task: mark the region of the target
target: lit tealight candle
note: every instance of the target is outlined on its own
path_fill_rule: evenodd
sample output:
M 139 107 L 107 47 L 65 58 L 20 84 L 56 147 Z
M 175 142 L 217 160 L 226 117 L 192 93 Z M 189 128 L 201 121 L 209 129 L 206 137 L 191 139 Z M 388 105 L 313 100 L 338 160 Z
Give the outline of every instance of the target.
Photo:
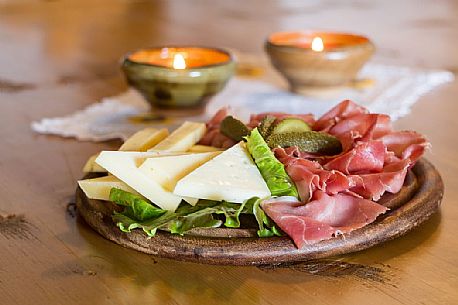
M 199 68 L 204 68 L 229 62 L 231 58 L 229 54 L 221 50 L 209 48 L 191 47 L 165 47 L 163 48 L 141 50 L 128 55 L 128 59 L 137 63 L 163 67 L 167 68 L 171 68 L 179 70 Z
M 322 52 L 324 50 L 324 46 L 322 38 L 318 37 L 314 37 L 312 41 L 311 48 L 313 51 L 318 52 Z
M 194 47 L 165 47 L 141 50 L 128 54 L 124 59 L 122 66 L 129 84 L 136 88 L 150 103 L 155 108 L 189 108 L 201 108 L 209 98 L 220 91 L 233 73 L 234 63 L 230 54 L 226 51 L 214 48 Z
M 305 31 L 303 32 L 280 32 L 271 34 L 266 41 L 266 49 L 273 65 L 288 81 L 290 85 L 290 89 L 295 92 L 307 94 L 313 89 L 320 89 L 343 88 L 352 82 L 356 77 L 357 73 L 374 52 L 375 48 L 368 38 L 358 35 L 348 33 L 330 32 Z
M 174 69 L 180 70 L 182 69 L 186 69 L 186 62 L 183 55 L 181 54 L 175 54 L 174 57 L 173 61 L 173 65 L 172 65 Z

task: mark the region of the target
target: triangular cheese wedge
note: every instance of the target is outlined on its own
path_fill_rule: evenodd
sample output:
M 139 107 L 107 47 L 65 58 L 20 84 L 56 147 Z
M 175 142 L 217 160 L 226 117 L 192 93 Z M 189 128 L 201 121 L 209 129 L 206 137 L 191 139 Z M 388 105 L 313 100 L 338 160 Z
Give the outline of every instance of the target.
M 245 147 L 245 143 L 241 142 L 227 150 L 201 166 L 186 176 L 178 182 L 174 190 L 175 195 L 204 199 L 241 203 L 246 200 L 253 197 L 258 197 L 262 198 L 270 196 L 270 192 L 266 184 L 259 171 Z
M 101 151 L 95 162 L 142 195 L 163 209 L 173 211 L 177 208 L 183 198 L 164 189 L 160 184 L 143 173 L 138 167 L 143 163 L 146 158 L 156 156 L 157 154 L 153 152 L 132 152 L 110 151 Z
M 79 186 L 84 192 L 89 199 L 93 199 L 104 200 L 108 201 L 111 189 L 114 188 L 122 189 L 122 190 L 136 194 L 138 194 L 136 191 L 117 178 L 111 175 L 95 178 L 82 180 L 78 181 Z
M 173 191 L 177 182 L 185 176 L 187 175 L 198 167 L 220 154 L 222 152 L 208 152 L 204 153 L 197 153 L 184 155 L 155 157 L 146 159 L 144 163 L 139 168 L 144 174 L 156 181 L 166 189 L 166 190 Z

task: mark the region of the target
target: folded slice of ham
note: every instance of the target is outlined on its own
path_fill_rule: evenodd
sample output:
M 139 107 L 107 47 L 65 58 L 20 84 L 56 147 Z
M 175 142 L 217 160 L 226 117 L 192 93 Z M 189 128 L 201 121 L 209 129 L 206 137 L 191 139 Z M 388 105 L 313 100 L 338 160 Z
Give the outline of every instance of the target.
M 305 204 L 292 197 L 280 197 L 262 202 L 261 207 L 270 218 L 287 234 L 291 237 L 298 248 L 302 248 L 308 245 L 331 238 L 339 234 L 344 234 L 356 229 L 360 228 L 374 221 L 378 215 L 386 212 L 387 208 L 369 200 L 345 194 L 328 195 L 324 192 L 318 190 L 314 192 L 312 199 L 309 203 Z
M 382 141 L 385 144 L 388 150 L 393 152 L 398 158 L 407 159 L 411 160 L 412 165 L 422 156 L 426 148 L 428 148 L 430 145 L 424 136 L 414 131 L 396 131 L 385 135 L 378 140 Z
M 372 139 L 372 136 L 377 137 L 381 135 L 385 134 L 391 131 L 391 124 L 389 116 L 380 114 L 358 114 L 341 120 L 330 129 L 328 133 L 338 136 L 351 131 L 355 133 L 359 134 L 360 138 Z
M 370 141 L 366 142 L 358 142 L 354 148 L 346 153 L 331 159 L 324 166 L 325 169 L 330 170 L 337 170 L 345 174 L 364 174 L 368 173 L 381 172 L 383 168 L 386 152 L 386 148 L 383 142 L 379 141 Z
M 349 190 L 363 197 L 376 201 L 378 201 L 385 192 L 396 193 L 400 191 L 404 183 L 405 178 L 407 174 L 407 171 L 411 163 L 410 159 L 404 159 L 387 165 L 383 168 L 383 172 L 374 174 L 352 175 L 348 177 L 350 179 L 356 184 L 351 188 Z
M 330 195 L 333 195 L 341 192 L 368 199 L 377 200 L 386 192 L 397 193 L 402 187 L 407 171 L 411 164 L 410 159 L 400 159 L 394 156 L 393 152 L 386 152 L 385 147 L 381 141 L 372 141 L 365 143 L 359 143 L 355 149 L 343 155 L 332 160 L 323 166 L 318 162 L 300 157 L 294 150 L 287 150 L 280 148 L 276 148 L 274 152 L 276 156 L 284 165 L 288 174 L 294 182 L 298 190 L 302 202 L 308 202 L 316 189 L 325 192 Z
M 355 103 L 350 100 L 344 100 L 319 118 L 313 126 L 313 129 L 317 131 L 328 131 L 336 124 L 342 120 L 359 114 L 364 114 L 369 113 L 367 109 Z
M 219 129 L 221 121 L 228 115 L 228 107 L 223 107 L 208 121 L 206 125 L 207 129 L 206 132 L 198 144 L 211 146 L 221 148 L 228 148 L 237 143 L 228 137 L 222 134 Z
M 332 170 L 331 171 L 323 169 L 317 162 L 299 158 L 289 159 L 286 167 L 287 173 L 295 183 L 298 190 L 301 201 L 308 202 L 315 190 L 320 190 L 332 195 L 348 190 L 358 185 L 362 185 L 362 181 L 356 176 L 347 176 L 341 172 Z

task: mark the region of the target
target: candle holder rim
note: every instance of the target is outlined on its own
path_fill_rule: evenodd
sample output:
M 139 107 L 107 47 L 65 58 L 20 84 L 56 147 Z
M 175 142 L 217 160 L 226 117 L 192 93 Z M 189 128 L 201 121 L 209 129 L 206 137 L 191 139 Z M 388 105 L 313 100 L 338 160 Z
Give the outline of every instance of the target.
M 304 52 L 315 52 L 310 48 L 306 48 L 293 45 L 283 44 L 276 44 L 271 41 L 271 36 L 275 34 L 280 34 L 295 33 L 304 34 L 312 36 L 313 33 L 320 34 L 333 34 L 343 36 L 351 36 L 365 39 L 360 43 L 344 45 L 344 46 L 333 47 L 332 49 L 326 49 L 322 52 L 339 52 L 344 51 L 350 49 L 361 48 L 369 46 L 375 48 L 374 44 L 367 36 L 360 34 L 348 32 L 329 31 L 321 30 L 300 30 L 298 31 L 288 31 L 274 32 L 268 35 L 265 41 L 265 47 L 272 47 L 279 48 L 287 50 L 296 51 L 300 50 Z
M 121 57 L 121 65 L 123 65 L 127 62 L 131 64 L 141 66 L 152 67 L 162 69 L 169 71 L 171 70 L 176 71 L 189 71 L 204 70 L 220 66 L 224 66 L 235 62 L 235 58 L 233 54 L 229 51 L 223 48 L 205 46 L 197 45 L 165 45 L 163 46 L 157 46 L 142 48 L 132 51 L 128 52 Z M 137 52 L 142 51 L 159 50 L 164 48 L 192 48 L 201 49 L 214 50 L 225 54 L 228 56 L 228 60 L 218 63 L 198 67 L 181 69 L 177 69 L 170 67 L 154 64 L 142 62 L 138 62 L 130 59 L 129 56 Z

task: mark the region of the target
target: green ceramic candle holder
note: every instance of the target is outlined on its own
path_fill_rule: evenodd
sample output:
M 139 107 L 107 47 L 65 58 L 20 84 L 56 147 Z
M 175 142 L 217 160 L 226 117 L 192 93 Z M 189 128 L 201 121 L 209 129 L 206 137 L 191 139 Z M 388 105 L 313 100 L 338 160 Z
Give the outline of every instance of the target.
M 141 93 L 153 108 L 164 109 L 182 109 L 203 108 L 210 97 L 222 90 L 234 71 L 234 61 L 232 55 L 227 51 L 215 48 L 197 47 L 160 47 L 136 51 L 125 56 L 122 62 L 122 69 L 129 84 Z

